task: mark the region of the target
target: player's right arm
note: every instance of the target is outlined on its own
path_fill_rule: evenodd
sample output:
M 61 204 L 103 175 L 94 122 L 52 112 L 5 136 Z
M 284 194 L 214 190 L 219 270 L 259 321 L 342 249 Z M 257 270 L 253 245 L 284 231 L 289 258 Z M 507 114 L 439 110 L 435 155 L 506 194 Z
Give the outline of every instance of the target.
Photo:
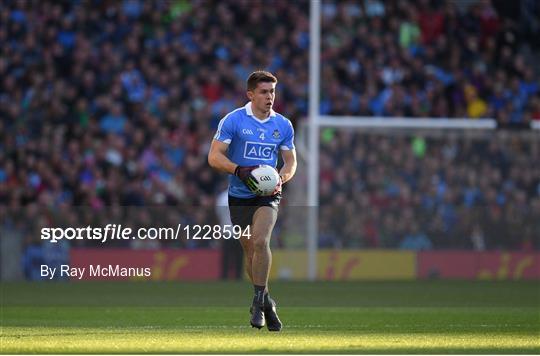
M 208 162 L 211 167 L 221 172 L 232 174 L 234 174 L 237 165 L 228 158 L 227 151 L 235 135 L 234 112 L 233 112 L 226 115 L 219 123 L 216 133 L 213 138 L 208 155 Z
M 257 185 L 256 181 L 251 174 L 252 170 L 259 166 L 240 166 L 231 161 L 227 156 L 228 144 L 217 140 L 213 138 L 208 156 L 208 162 L 211 167 L 219 171 L 231 174 L 236 176 L 252 191 L 257 191 Z
M 235 129 L 233 124 L 234 116 L 229 116 L 232 114 L 227 114 L 220 122 L 210 148 L 208 156 L 208 162 L 211 167 L 219 171 L 231 174 L 236 176 L 252 191 L 257 191 L 257 184 L 255 179 L 250 172 L 258 166 L 241 166 L 231 161 L 227 155 L 227 151 L 234 136 Z
M 235 174 L 235 170 L 238 165 L 234 163 L 228 158 L 226 153 L 228 148 L 228 144 L 217 140 L 213 138 L 211 145 L 208 156 L 208 162 L 211 167 L 219 171 L 231 174 Z

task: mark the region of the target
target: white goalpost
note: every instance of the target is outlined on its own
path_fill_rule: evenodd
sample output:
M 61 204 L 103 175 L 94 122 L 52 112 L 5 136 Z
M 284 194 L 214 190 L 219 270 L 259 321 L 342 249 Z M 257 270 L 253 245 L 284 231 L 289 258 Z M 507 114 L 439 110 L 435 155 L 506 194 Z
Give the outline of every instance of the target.
M 311 0 L 310 7 L 310 43 L 309 66 L 309 114 L 308 165 L 308 192 L 307 196 L 308 216 L 307 242 L 308 262 L 308 280 L 316 280 L 317 272 L 318 212 L 318 207 L 319 199 L 318 195 L 319 177 L 319 124 L 320 80 L 320 38 L 321 0 Z

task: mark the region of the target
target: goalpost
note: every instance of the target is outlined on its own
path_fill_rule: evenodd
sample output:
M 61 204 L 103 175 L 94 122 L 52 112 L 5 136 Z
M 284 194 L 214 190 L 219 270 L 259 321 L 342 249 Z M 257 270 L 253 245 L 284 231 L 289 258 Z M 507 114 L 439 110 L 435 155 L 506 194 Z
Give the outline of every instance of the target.
M 319 199 L 318 195 L 319 177 L 319 117 L 320 95 L 320 38 L 321 0 L 311 0 L 310 5 L 310 42 L 309 65 L 309 124 L 308 147 L 308 190 L 307 195 L 308 217 L 307 242 L 308 264 L 308 279 L 312 281 L 316 279 L 317 273 L 318 213 L 318 203 Z
M 320 55 L 321 47 L 320 43 L 321 37 L 321 0 L 310 0 L 310 42 L 309 65 L 309 93 L 308 136 L 306 152 L 300 152 L 305 154 L 307 166 L 307 204 L 308 208 L 307 227 L 308 280 L 315 280 L 317 275 L 318 227 L 319 201 L 319 187 L 320 129 L 328 127 L 358 129 L 364 130 L 388 128 L 404 130 L 419 129 L 430 130 L 434 129 L 439 130 L 457 129 L 466 130 L 495 130 L 497 126 L 495 119 L 481 119 L 473 120 L 465 118 L 390 118 L 362 117 L 344 116 L 340 117 L 334 116 L 324 116 L 319 114 L 320 100 Z M 532 124 L 532 128 L 540 128 L 540 124 Z

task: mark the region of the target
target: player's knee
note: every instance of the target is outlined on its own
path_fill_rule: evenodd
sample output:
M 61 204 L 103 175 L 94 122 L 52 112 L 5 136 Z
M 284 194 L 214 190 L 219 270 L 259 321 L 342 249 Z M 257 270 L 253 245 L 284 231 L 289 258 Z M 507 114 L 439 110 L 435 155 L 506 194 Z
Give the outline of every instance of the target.
M 266 250 L 269 246 L 269 239 L 263 238 L 264 237 L 259 237 L 254 240 L 253 244 L 255 251 L 261 251 Z

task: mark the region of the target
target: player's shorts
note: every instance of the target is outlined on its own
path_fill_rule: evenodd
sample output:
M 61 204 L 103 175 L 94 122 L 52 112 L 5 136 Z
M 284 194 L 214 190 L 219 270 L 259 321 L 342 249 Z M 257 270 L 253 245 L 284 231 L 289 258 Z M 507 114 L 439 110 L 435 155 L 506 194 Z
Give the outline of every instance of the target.
M 244 228 L 252 224 L 252 220 L 256 210 L 260 207 L 265 206 L 271 207 L 277 211 L 279 210 L 279 206 L 281 199 L 281 194 L 277 194 L 272 196 L 258 196 L 251 198 L 239 198 L 228 195 L 228 201 L 231 221 L 234 225 L 238 225 Z

